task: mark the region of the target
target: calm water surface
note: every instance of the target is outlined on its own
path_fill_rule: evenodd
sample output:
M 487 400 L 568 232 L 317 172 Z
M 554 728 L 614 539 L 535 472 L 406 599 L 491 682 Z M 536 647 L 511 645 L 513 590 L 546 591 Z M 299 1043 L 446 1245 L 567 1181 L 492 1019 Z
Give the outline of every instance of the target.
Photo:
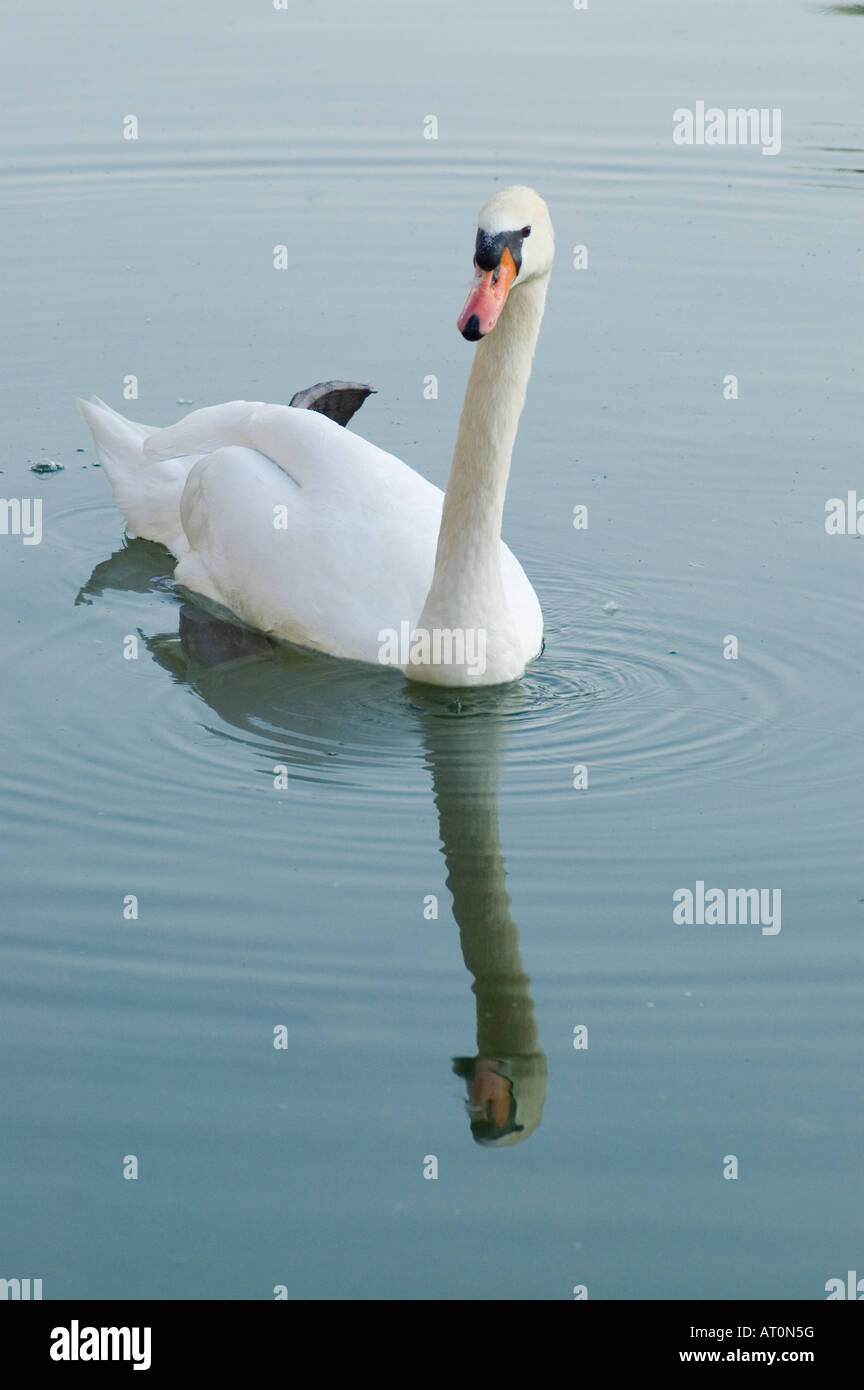
M 860 945 L 862 926 L 861 540 L 824 533 L 825 500 L 864 487 L 861 456 L 862 15 L 791 0 L 565 5 L 479 4 L 467 27 L 484 32 L 482 69 L 457 0 L 421 12 L 381 0 L 283 12 L 217 0 L 139 5 L 46 3 L 12 17 L 3 103 L 4 294 L 2 495 L 44 499 L 42 545 L 0 535 L 3 738 L 0 780 L 4 881 L 0 1277 L 42 1277 L 46 1297 L 267 1299 L 281 1283 L 292 1298 L 565 1299 L 581 1283 L 593 1298 L 814 1298 L 860 1260 Z M 125 537 L 72 398 L 92 392 L 145 421 L 166 424 L 194 406 L 240 397 L 280 401 L 323 377 L 359 378 L 377 387 L 353 427 L 443 486 L 472 350 L 454 330 L 469 275 L 475 214 L 496 185 L 532 183 L 549 202 L 560 248 L 508 494 L 504 530 L 544 603 L 547 648 L 519 686 L 458 697 L 409 685 L 400 676 L 280 649 L 229 657 L 173 588 L 168 554 Z M 698 102 L 782 108 L 782 151 L 672 145 L 672 110 Z M 782 888 L 782 928 L 673 926 L 672 892 L 696 884 Z M 522 1143 L 476 1144 L 465 1108 L 466 1077 L 491 1058 L 511 1081 Z M 272 270 L 275 244 L 290 246 L 291 270 Z M 28 470 L 46 456 L 66 466 L 48 477 Z M 123 404 L 126 375 L 139 377 L 140 400 Z M 121 139 L 126 114 L 140 119 L 138 142 Z M 722 399 L 726 374 L 740 377 L 739 400 Z M 573 790 L 573 765 L 588 766 L 589 789 Z M 575 245 L 589 247 L 588 270 L 571 268 Z M 725 635 L 739 637 L 738 661 L 722 658 Z M 121 1177 L 128 1154 L 139 1157 L 138 1182 Z M 721 1177 L 729 1153 L 741 1164 L 738 1182 Z M 589 506 L 588 530 L 571 526 L 578 503 Z M 123 659 L 125 636 L 138 635 L 139 659 Z M 422 138 L 427 114 L 438 116 L 439 140 Z

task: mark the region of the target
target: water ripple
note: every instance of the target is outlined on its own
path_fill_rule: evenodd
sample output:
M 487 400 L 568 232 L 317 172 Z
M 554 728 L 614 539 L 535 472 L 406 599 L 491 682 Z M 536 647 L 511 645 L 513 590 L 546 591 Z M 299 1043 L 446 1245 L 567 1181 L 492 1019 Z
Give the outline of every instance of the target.
M 64 672 L 62 701 L 80 712 L 73 739 L 62 717 L 40 733 L 43 750 L 67 787 L 96 774 L 112 781 L 117 796 L 140 808 L 164 795 L 196 788 L 213 797 L 201 814 L 223 819 L 222 795 L 256 794 L 272 782 L 279 765 L 288 784 L 331 787 L 334 806 L 354 796 L 429 801 L 429 745 L 481 762 L 500 748 L 501 779 L 511 805 L 528 807 L 572 796 L 573 766 L 587 764 L 593 796 L 656 796 L 658 788 L 697 779 L 730 780 L 770 765 L 773 786 L 799 778 L 796 730 L 805 731 L 810 758 L 820 758 L 821 778 L 829 784 L 858 776 L 853 760 L 840 756 L 829 710 L 812 711 L 798 689 L 814 661 L 848 679 L 851 659 L 824 628 L 825 648 L 765 645 L 738 662 L 723 660 L 717 640 L 692 624 L 675 626 L 659 615 L 675 612 L 675 586 L 671 575 L 647 576 L 639 590 L 604 578 L 562 573 L 546 562 L 530 566 L 546 615 L 546 650 L 513 686 L 465 692 L 442 691 L 409 683 L 400 675 L 281 646 L 213 666 L 202 665 L 178 631 L 179 598 L 172 589 L 170 557 L 159 547 L 135 541 L 96 568 L 79 596 L 78 622 L 23 636 L 15 659 L 30 666 L 33 679 L 50 685 L 59 666 Z M 88 537 L 106 509 L 102 505 L 71 508 L 55 516 L 54 543 L 79 557 L 82 577 L 93 547 Z M 102 693 L 121 677 L 135 684 L 135 728 L 103 716 Z M 139 660 L 124 661 L 121 640 L 130 633 L 140 637 Z M 839 610 L 834 619 L 842 630 L 850 615 Z M 178 684 L 189 698 L 177 701 Z

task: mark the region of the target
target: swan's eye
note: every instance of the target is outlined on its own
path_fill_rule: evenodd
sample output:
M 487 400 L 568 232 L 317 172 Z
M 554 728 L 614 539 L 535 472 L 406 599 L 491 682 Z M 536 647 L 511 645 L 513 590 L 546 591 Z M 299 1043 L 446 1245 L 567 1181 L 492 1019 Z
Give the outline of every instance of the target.
M 520 235 L 523 239 L 528 237 L 531 232 L 531 226 L 527 225 L 521 229 Z

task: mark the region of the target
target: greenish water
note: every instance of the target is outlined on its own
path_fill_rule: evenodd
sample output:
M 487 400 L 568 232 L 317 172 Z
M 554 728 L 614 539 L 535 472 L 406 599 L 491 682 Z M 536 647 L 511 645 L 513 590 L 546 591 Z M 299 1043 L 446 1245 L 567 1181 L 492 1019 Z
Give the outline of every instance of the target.
M 860 1267 L 861 879 L 861 540 L 825 534 L 825 501 L 864 489 L 861 455 L 861 22 L 850 7 L 747 0 L 538 6 L 334 4 L 289 12 L 219 1 L 140 7 L 49 1 L 9 20 L 2 143 L 4 302 L 2 496 L 43 499 L 42 544 L 0 534 L 3 669 L 0 1277 L 42 1277 L 45 1297 L 269 1299 L 279 1284 L 295 1299 L 566 1299 L 583 1283 L 592 1299 L 823 1298 L 826 1280 Z M 377 388 L 352 427 L 443 486 L 472 350 L 454 329 L 469 275 L 476 210 L 498 184 L 537 186 L 557 226 L 558 258 L 508 492 L 504 534 L 540 593 L 547 646 L 520 686 L 453 699 L 382 672 L 281 649 L 229 655 L 172 588 L 169 556 L 145 542 L 128 543 L 72 398 L 92 392 L 152 424 L 233 397 L 279 401 L 325 377 L 364 379 Z M 671 113 L 697 103 L 782 109 L 782 150 L 674 145 Z M 673 892 L 697 885 L 782 889 L 782 927 L 674 925 Z M 475 1144 L 465 1108 L 466 1081 L 494 1061 L 510 1086 L 522 1143 Z M 272 248 L 290 246 L 290 270 L 274 272 Z M 589 507 L 588 530 L 572 528 L 575 505 Z M 65 471 L 29 472 L 45 456 Z M 130 373 L 141 398 L 123 403 Z

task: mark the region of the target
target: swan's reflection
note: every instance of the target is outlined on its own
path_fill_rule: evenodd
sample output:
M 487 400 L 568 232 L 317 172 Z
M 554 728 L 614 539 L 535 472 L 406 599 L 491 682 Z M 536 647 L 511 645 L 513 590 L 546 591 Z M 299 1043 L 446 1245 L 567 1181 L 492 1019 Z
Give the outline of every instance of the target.
M 504 721 L 496 709 L 505 698 L 510 711 L 518 692 L 480 691 L 448 695 L 430 688 L 410 687 L 422 726 L 427 758 L 431 771 L 441 841 L 465 965 L 473 976 L 477 1018 L 477 1056 L 454 1059 L 454 1071 L 466 1081 L 471 1131 L 478 1143 L 496 1146 L 514 1145 L 529 1136 L 540 1123 L 546 1085 L 546 1059 L 540 1048 L 529 984 L 520 955 L 517 926 L 512 919 L 498 824 L 498 771 Z
M 529 984 L 520 955 L 518 931 L 511 915 L 498 823 L 498 765 L 506 718 L 523 699 L 519 686 L 456 693 L 408 683 L 411 715 L 419 722 L 437 808 L 441 843 L 465 965 L 473 978 L 477 1023 L 477 1055 L 453 1059 L 453 1070 L 465 1081 L 471 1134 L 478 1143 L 494 1147 L 513 1146 L 528 1137 L 540 1123 L 546 1087 L 546 1058 L 540 1048 Z M 223 720 L 247 734 L 266 723 L 287 734 L 279 758 L 307 769 L 311 755 L 296 743 L 291 700 L 309 676 L 319 676 L 322 663 L 344 670 L 344 662 L 273 644 L 266 637 L 225 621 L 196 603 L 180 607 L 179 633 L 144 638 L 150 653 L 175 679 L 189 685 Z M 144 590 L 166 588 L 173 563 L 165 551 L 149 542 L 134 541 L 97 566 L 77 601 L 88 602 L 108 589 Z M 318 709 L 321 733 L 343 735 L 351 713 L 338 706 Z M 279 663 L 274 680 L 261 681 L 261 662 Z M 395 674 L 382 673 L 381 680 L 397 680 Z

